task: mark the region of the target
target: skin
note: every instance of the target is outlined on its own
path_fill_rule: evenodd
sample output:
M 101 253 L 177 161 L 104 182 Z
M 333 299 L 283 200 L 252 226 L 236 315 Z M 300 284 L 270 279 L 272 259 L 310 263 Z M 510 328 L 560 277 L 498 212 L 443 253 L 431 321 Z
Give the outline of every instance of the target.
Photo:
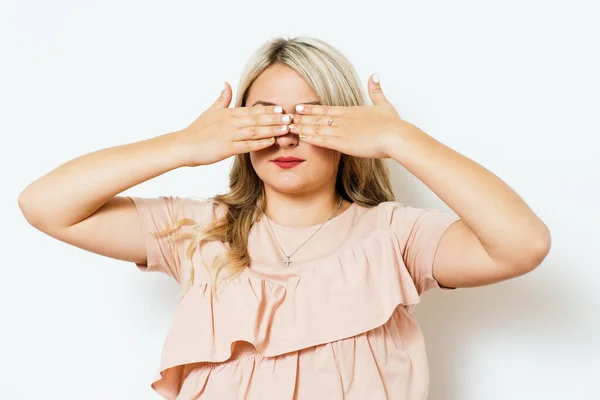
M 297 134 L 289 132 L 285 135 L 276 137 L 275 143 L 266 149 L 250 152 L 250 158 L 255 171 L 264 183 L 267 202 L 266 212 L 269 218 L 280 225 L 297 228 L 313 226 L 322 223 L 336 210 L 340 196 L 335 192 L 335 181 L 341 153 L 337 151 L 301 141 Z M 281 106 L 284 114 L 293 114 L 297 104 L 319 104 L 316 94 L 298 73 L 285 65 L 275 64 L 266 69 L 255 81 L 249 89 L 246 104 L 247 108 L 258 105 Z M 291 169 L 282 169 L 271 161 L 280 156 L 291 156 L 305 159 L 303 163 Z M 343 212 L 352 204 L 345 200 L 335 216 Z M 290 213 L 290 208 L 297 211 Z

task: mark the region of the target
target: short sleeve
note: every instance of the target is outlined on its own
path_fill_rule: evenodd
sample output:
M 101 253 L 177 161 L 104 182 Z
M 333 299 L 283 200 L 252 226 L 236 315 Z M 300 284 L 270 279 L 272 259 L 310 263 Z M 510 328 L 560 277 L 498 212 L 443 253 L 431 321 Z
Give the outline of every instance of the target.
M 420 296 L 431 288 L 452 289 L 440 286 L 433 275 L 433 264 L 438 246 L 443 235 L 449 227 L 461 218 L 457 215 L 439 210 L 428 208 L 416 208 L 393 202 L 391 208 L 391 226 L 398 240 L 402 250 L 403 260 L 414 282 Z
M 128 196 L 135 205 L 142 227 L 146 246 L 147 264 L 135 264 L 141 271 L 158 271 L 166 274 L 181 284 L 181 271 L 183 248 L 181 243 L 173 240 L 171 235 L 157 236 L 153 234 L 173 227 L 180 219 L 189 218 L 200 224 L 206 218 L 206 214 L 209 203 L 205 200 L 168 196 L 162 196 L 153 198 L 137 197 Z

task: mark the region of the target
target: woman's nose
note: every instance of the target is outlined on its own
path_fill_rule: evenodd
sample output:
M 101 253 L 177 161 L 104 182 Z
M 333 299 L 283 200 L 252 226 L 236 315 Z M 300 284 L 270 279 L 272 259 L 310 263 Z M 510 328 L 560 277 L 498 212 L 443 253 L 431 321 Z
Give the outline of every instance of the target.
M 292 133 L 288 133 L 288 134 L 276 137 L 276 143 L 278 147 L 283 148 L 291 148 L 296 147 L 299 141 L 298 135 Z

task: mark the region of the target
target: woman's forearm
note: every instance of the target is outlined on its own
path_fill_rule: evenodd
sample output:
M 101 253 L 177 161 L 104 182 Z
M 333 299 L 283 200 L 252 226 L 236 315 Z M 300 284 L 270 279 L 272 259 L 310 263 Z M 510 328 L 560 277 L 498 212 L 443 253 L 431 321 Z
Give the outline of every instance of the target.
M 137 142 L 98 150 L 78 157 L 63 164 L 29 184 L 18 197 L 19 205 L 26 219 L 33 225 L 40 223 L 69 227 L 90 216 L 114 196 L 132 187 L 177 168 L 184 166 L 177 147 L 177 131 Z

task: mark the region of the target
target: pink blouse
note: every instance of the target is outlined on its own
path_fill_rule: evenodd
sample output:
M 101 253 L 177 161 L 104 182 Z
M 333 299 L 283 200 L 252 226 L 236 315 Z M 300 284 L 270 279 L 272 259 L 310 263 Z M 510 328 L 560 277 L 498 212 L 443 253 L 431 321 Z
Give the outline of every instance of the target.
M 251 228 L 248 245 L 251 262 L 241 275 L 226 282 L 219 290 L 217 297 L 211 295 L 209 274 L 202 260 L 210 267 L 214 256 L 226 249 L 222 242 L 209 242 L 194 254 L 195 280 L 178 306 L 163 348 L 160 367 L 151 387 L 165 399 L 189 400 L 194 399 L 329 399 L 374 399 L 419 400 L 428 398 L 429 373 L 423 335 L 412 313 L 422 294 L 430 288 L 439 287 L 432 274 L 432 263 L 443 232 L 460 217 L 439 210 L 413 208 L 397 202 L 384 202 L 373 208 L 363 207 L 355 203 L 325 224 L 320 231 L 294 254 L 289 267 L 284 266 L 283 256 L 264 217 Z M 202 224 L 221 216 L 221 210 L 213 211 L 212 202 L 202 199 L 175 197 L 144 198 L 131 197 L 138 211 L 144 230 L 150 232 L 166 228 L 176 218 L 186 217 Z M 148 234 L 146 240 L 148 265 L 137 265 L 142 270 L 163 272 L 184 286 L 190 275 L 190 263 L 185 254 L 186 243 L 175 244 Z M 270 222 L 283 249 L 290 254 L 319 227 L 291 228 Z

